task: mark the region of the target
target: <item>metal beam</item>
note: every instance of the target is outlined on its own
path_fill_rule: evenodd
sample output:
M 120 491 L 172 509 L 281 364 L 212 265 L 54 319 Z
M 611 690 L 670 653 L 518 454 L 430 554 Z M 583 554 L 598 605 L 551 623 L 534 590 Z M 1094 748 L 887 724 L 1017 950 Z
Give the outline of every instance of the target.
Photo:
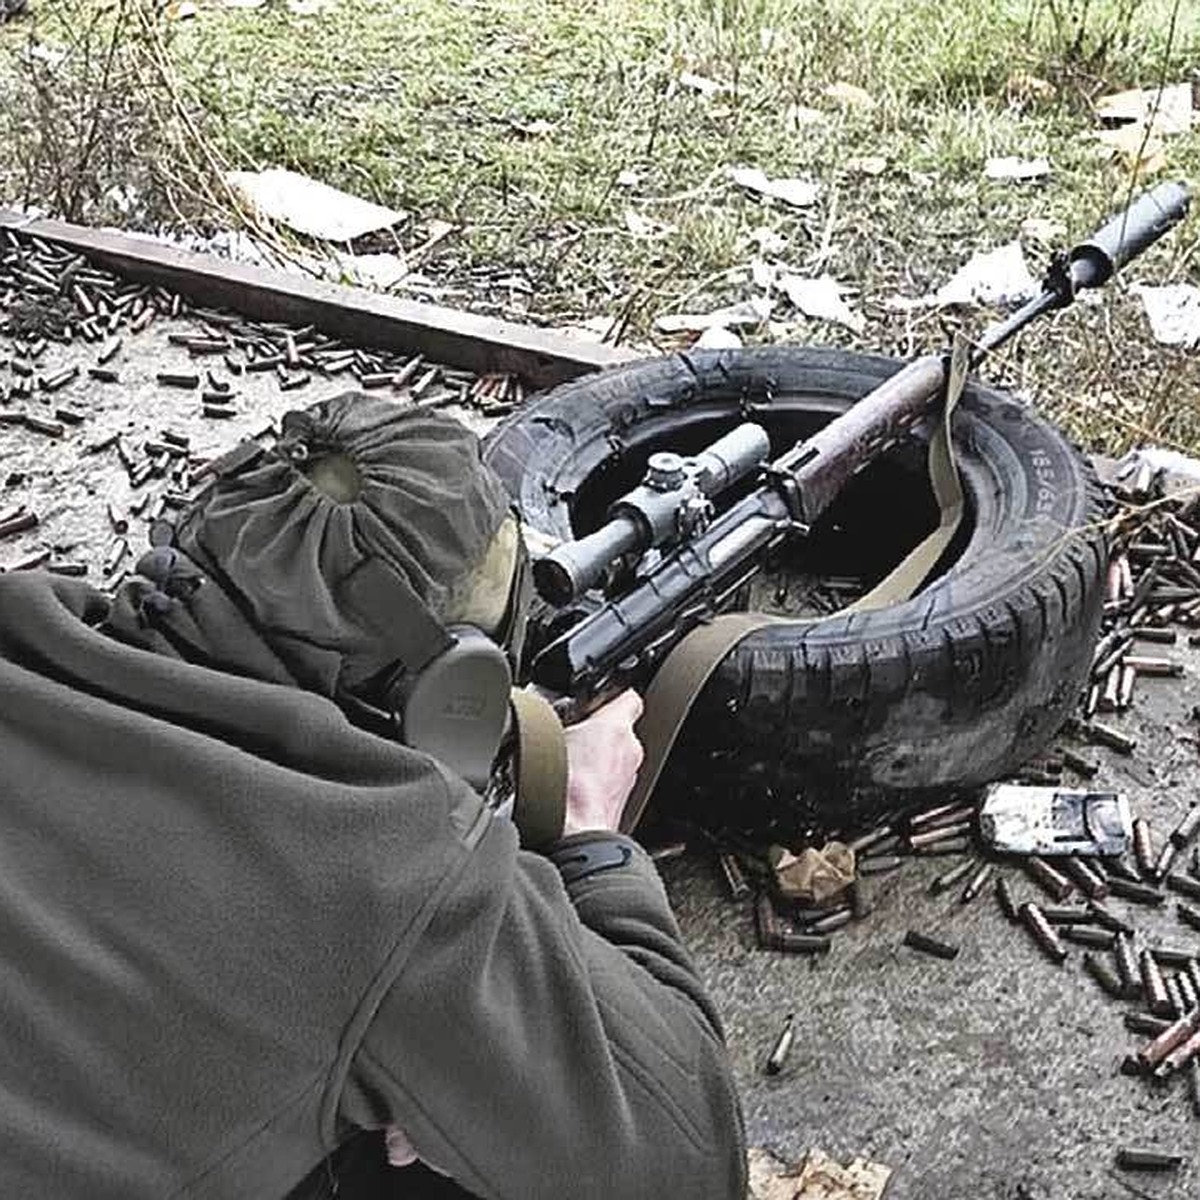
M 417 302 L 265 268 L 250 266 L 117 233 L 39 218 L 0 208 L 0 229 L 14 229 L 72 249 L 137 282 L 165 287 L 203 306 L 232 309 L 254 319 L 312 326 L 351 343 L 425 355 L 436 362 L 481 373 L 501 372 L 517 374 L 529 388 L 543 388 L 580 375 L 633 360 L 638 355 L 623 349 L 577 341 L 548 331 L 440 306 Z

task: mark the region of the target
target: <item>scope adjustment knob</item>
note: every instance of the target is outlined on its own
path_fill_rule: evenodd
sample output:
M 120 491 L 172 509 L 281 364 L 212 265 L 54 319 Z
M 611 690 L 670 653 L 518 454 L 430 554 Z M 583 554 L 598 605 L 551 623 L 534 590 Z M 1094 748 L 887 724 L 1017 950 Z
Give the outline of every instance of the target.
M 680 488 L 685 481 L 685 460 L 683 456 L 672 452 L 658 452 L 649 456 L 645 478 L 645 485 L 658 492 L 668 492 Z

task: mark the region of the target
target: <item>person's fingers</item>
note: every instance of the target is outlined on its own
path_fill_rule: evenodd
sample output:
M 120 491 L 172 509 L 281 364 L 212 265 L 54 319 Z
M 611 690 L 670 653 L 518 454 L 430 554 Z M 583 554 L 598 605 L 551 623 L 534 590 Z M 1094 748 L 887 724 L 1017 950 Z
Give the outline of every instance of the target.
M 623 692 L 606 706 L 606 711 L 610 713 L 614 719 L 626 720 L 630 725 L 635 724 L 642 714 L 644 709 L 644 704 L 641 695 L 634 689 L 630 688 Z

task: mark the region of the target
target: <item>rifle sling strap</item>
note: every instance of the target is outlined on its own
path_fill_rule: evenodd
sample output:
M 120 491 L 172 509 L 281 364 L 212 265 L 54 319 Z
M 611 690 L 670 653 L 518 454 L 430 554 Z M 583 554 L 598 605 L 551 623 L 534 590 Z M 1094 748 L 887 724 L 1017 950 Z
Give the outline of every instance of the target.
M 538 850 L 545 848 L 561 838 L 564 824 L 567 780 L 567 758 L 564 732 L 558 717 L 549 703 L 535 692 L 514 689 L 510 696 L 516 742 L 515 761 L 515 794 L 513 817 L 523 848 Z
M 773 624 L 795 624 L 794 619 L 761 613 L 732 613 L 721 615 L 693 630 L 672 650 L 650 682 L 644 697 L 644 714 L 635 728 L 646 755 L 622 817 L 621 832 L 629 833 L 636 827 L 693 703 L 718 665 L 746 636 Z M 941 513 L 938 527 L 919 544 L 873 589 L 854 603 L 821 619 L 871 610 L 906 600 L 914 595 L 951 542 L 959 526 L 963 508 L 963 495 L 952 448 L 951 419 L 965 384 L 969 361 L 969 344 L 964 336 L 956 333 L 950 355 L 942 413 L 929 444 L 928 467 L 930 482 Z

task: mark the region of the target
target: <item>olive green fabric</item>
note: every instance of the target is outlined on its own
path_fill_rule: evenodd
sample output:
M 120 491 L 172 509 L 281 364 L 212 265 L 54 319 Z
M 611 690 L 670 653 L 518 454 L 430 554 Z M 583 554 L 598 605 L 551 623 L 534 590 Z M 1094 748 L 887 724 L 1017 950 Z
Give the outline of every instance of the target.
M 446 645 L 437 618 L 454 592 L 481 562 L 511 506 L 501 483 L 480 463 L 477 437 L 449 417 L 365 394 L 349 393 L 285 415 L 279 444 L 248 468 L 217 479 L 179 523 L 175 543 L 205 573 L 216 579 L 302 686 L 326 695 L 367 693 L 399 666 L 415 671 Z
M 519 849 L 515 829 L 433 760 L 355 726 L 332 700 L 287 684 L 288 669 L 219 587 L 197 581 L 191 560 L 160 553 L 114 602 L 84 583 L 33 572 L 0 576 L 0 1159 L 0 1196 L 87 1200 L 277 1200 L 356 1130 L 400 1125 L 422 1157 L 486 1200 L 651 1200 L 742 1200 L 746 1175 L 740 1111 L 715 1012 L 685 952 L 652 862 L 631 842 L 629 865 L 565 884 L 551 861 Z M 241 662 L 240 675 L 189 660 L 185 634 L 203 643 L 203 662 Z M 166 626 L 146 621 L 165 609 Z

